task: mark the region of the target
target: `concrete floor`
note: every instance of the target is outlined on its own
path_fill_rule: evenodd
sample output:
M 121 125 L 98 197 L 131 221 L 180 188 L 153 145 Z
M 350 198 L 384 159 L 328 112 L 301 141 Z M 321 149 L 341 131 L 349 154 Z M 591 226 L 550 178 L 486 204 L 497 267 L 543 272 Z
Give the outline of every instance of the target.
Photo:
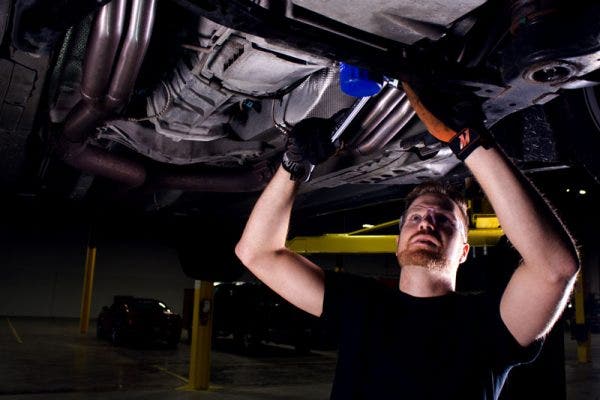
M 571 340 L 569 334 L 565 338 L 565 372 L 567 387 L 567 400 L 600 400 L 600 334 L 592 334 L 591 343 L 591 353 L 592 363 L 582 364 L 577 361 L 577 346 L 575 341 Z
M 297 356 L 290 346 L 265 346 L 259 355 L 251 357 L 236 354 L 227 340 L 219 341 L 212 353 L 211 391 L 205 392 L 194 392 L 182 390 L 187 380 L 189 361 L 189 346 L 183 343 L 175 350 L 157 348 L 145 349 L 115 348 L 106 342 L 96 340 L 92 332 L 85 337 L 78 333 L 78 322 L 74 320 L 59 320 L 12 318 L 1 318 L 0 325 L 0 399 L 48 400 L 53 399 L 183 399 L 328 399 L 337 355 L 331 351 L 315 351 L 305 356 Z M 575 343 L 567 337 L 565 341 L 566 371 L 568 400 L 600 400 L 600 335 L 593 335 L 593 364 L 579 364 L 576 360 Z

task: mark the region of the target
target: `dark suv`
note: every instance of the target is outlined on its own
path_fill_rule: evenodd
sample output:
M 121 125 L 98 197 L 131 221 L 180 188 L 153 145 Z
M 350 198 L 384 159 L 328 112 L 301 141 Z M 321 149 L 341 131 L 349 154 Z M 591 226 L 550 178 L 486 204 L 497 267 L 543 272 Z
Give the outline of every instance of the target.
M 97 324 L 97 335 L 98 339 L 108 338 L 114 345 L 135 344 L 165 343 L 171 347 L 176 347 L 180 340 L 182 324 L 180 315 L 176 314 L 164 303 L 159 300 L 146 298 L 139 298 L 131 296 L 114 296 L 113 304 L 109 307 L 104 306 L 98 317 Z
M 215 337 L 232 336 L 238 348 L 246 352 L 257 348 L 261 342 L 293 345 L 298 353 L 308 353 L 311 347 L 313 331 L 317 323 L 317 319 L 291 305 L 267 287 L 261 284 L 247 283 L 238 284 L 232 283 L 219 284 L 215 289 L 213 333 Z

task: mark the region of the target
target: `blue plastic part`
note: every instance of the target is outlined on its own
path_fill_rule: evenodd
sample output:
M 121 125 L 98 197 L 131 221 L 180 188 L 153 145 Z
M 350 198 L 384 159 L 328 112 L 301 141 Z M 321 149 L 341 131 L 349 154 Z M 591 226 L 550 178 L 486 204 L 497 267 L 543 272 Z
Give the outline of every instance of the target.
M 348 95 L 355 97 L 368 97 L 376 94 L 381 90 L 383 77 L 381 76 L 376 77 L 368 70 L 345 63 L 340 63 L 340 86 L 342 91 Z

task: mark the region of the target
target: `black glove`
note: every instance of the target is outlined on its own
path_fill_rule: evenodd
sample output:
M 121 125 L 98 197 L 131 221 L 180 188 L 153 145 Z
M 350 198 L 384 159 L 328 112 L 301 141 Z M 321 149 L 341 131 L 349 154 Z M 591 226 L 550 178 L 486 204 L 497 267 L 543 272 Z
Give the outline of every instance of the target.
M 288 135 L 283 156 L 282 163 L 283 168 L 290 173 L 292 180 L 304 182 L 308 181 L 315 166 L 325 161 L 335 153 L 336 149 L 336 145 L 331 142 L 331 137 L 336 125 L 335 119 L 312 118 L 308 118 L 297 123 Z
M 403 83 L 404 89 L 415 111 L 428 130 L 430 134 L 439 140 L 447 143 L 450 148 L 460 160 L 464 160 L 474 150 L 480 146 L 487 148 L 491 146 L 492 140 L 483 122 L 485 117 L 481 109 L 479 99 L 472 93 L 459 88 L 455 91 L 437 92 L 415 82 Z

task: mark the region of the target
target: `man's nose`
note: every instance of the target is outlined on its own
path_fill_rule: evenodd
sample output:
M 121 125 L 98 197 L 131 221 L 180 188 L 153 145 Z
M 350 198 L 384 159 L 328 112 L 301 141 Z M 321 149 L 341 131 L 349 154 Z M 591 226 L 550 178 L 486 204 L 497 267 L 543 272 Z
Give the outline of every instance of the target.
M 419 227 L 422 230 L 435 230 L 436 226 L 435 222 L 435 218 L 433 214 L 432 213 L 428 211 L 425 215 L 421 220 Z

